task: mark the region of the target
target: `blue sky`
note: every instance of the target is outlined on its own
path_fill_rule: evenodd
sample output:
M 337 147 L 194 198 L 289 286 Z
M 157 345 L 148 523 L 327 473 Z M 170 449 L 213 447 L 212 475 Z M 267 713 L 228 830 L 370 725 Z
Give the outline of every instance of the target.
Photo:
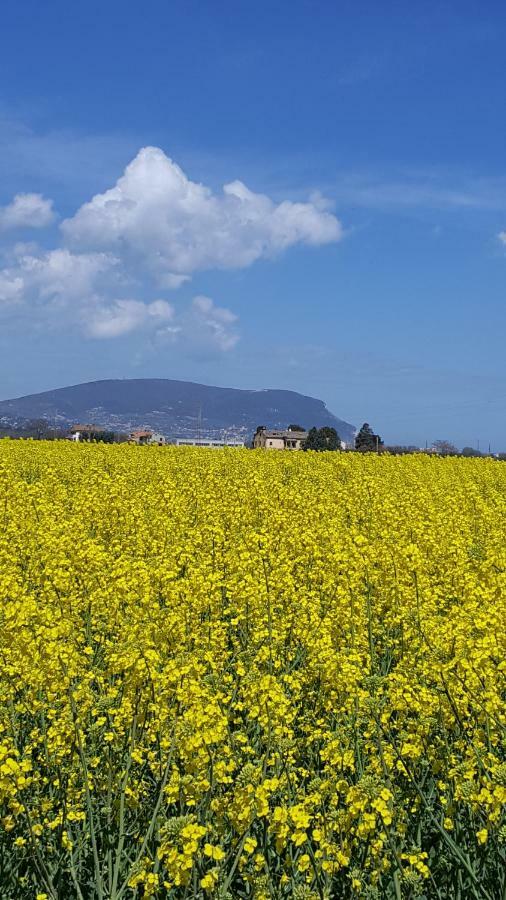
M 501 3 L 262 2 L 90 2 L 5 0 L 0 41 L 0 398 L 106 377 L 172 377 L 247 388 L 285 387 L 323 398 L 334 413 L 354 423 L 369 420 L 388 442 L 418 443 L 446 437 L 459 443 L 506 450 L 506 376 L 503 347 L 506 321 L 506 147 L 504 57 L 506 13 Z

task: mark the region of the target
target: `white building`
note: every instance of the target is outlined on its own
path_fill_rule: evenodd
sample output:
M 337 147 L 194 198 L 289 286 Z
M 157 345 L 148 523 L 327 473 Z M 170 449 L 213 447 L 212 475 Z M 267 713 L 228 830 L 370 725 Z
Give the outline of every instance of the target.
M 160 433 L 154 432 L 148 429 L 138 429 L 130 433 L 130 440 L 139 445 L 159 445 L 161 446 L 166 444 L 166 437 Z
M 253 439 L 253 447 L 256 448 L 278 450 L 301 450 L 307 437 L 307 431 L 283 430 L 269 430 L 264 427 L 259 427 L 256 432 Z
M 244 442 L 236 440 L 229 440 L 225 439 L 221 440 L 205 439 L 195 439 L 188 438 L 184 439 L 176 439 L 176 446 L 191 446 L 215 448 L 226 447 L 244 447 Z

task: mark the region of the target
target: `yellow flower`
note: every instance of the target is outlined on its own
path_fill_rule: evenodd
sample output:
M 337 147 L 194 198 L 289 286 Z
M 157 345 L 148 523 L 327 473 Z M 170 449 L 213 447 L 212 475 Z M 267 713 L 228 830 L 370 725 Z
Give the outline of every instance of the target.
M 246 854 L 250 854 L 254 852 L 254 851 L 257 846 L 257 840 L 252 836 L 246 838 L 243 845 L 243 849 Z
M 222 860 L 225 856 L 223 849 L 219 846 L 214 846 L 207 842 L 204 846 L 204 854 L 209 857 L 217 861 Z
M 298 859 L 297 866 L 298 871 L 302 872 L 306 872 L 310 865 L 310 859 L 309 855 L 305 854 Z
M 301 894 L 337 878 L 343 892 L 390 894 L 394 878 L 416 894 L 425 878 L 436 877 L 441 895 L 450 894 L 458 877 L 456 857 L 432 874 L 428 857 L 409 837 L 423 832 L 427 816 L 440 820 L 460 843 L 460 822 L 481 821 L 461 843 L 477 871 L 485 844 L 491 883 L 502 874 L 491 832 L 501 837 L 506 778 L 503 756 L 506 590 L 506 465 L 499 460 L 442 458 L 430 454 L 272 453 L 259 451 L 1 440 L 0 445 L 0 799 L 3 831 L 13 840 L 1 887 L 7 896 L 28 891 L 37 867 L 33 851 L 48 859 L 66 849 L 84 879 L 92 881 L 92 828 L 135 861 L 127 875 L 131 890 L 149 898 L 164 890 L 179 900 L 199 885 L 212 898 L 222 880 L 231 894 L 245 887 L 258 899 L 289 888 Z M 435 860 L 444 852 L 442 837 L 435 836 Z M 424 784 L 424 800 L 413 787 Z
M 201 887 L 207 891 L 211 891 L 214 887 L 218 880 L 219 876 L 216 870 L 210 870 L 200 881 Z

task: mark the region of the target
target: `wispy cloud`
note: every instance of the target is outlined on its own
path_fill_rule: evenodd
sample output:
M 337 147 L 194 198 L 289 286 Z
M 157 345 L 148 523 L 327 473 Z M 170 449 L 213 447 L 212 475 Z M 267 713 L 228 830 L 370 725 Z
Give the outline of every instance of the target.
M 128 134 L 104 134 L 88 135 L 67 129 L 56 129 L 36 130 L 0 109 L 0 190 L 7 190 L 13 182 L 27 185 L 29 190 L 44 183 L 54 190 L 60 188 L 72 197 L 82 192 L 94 190 L 110 181 L 138 147 L 138 139 Z
M 338 176 L 333 192 L 338 202 L 372 209 L 387 210 L 422 208 L 441 210 L 476 211 L 498 211 L 506 209 L 506 177 L 477 177 L 440 172 L 416 173 L 401 173 L 396 176 L 366 173 L 343 173 Z

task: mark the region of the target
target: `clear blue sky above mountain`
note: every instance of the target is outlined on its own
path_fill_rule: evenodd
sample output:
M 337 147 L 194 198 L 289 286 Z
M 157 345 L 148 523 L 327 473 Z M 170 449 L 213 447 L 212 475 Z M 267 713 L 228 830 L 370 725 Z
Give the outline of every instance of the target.
M 338 416 L 359 424 L 366 418 L 390 442 L 422 443 L 446 436 L 460 443 L 506 449 L 506 375 L 504 359 L 506 260 L 505 76 L 506 12 L 501 3 L 262 2 L 176 2 L 149 0 L 141 3 L 5 0 L 0 39 L 0 399 L 77 382 L 110 377 L 171 377 L 239 387 L 281 387 L 321 397 Z

